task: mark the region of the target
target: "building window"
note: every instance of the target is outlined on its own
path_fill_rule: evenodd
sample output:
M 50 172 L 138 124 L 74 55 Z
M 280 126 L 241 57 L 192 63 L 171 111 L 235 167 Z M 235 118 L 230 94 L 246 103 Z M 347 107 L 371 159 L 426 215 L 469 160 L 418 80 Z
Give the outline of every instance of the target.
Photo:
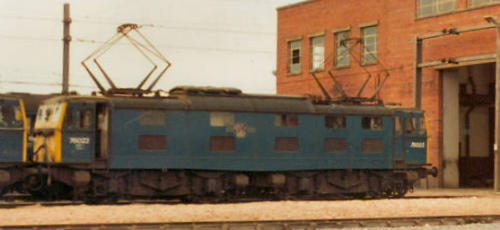
M 220 127 L 233 126 L 235 123 L 235 118 L 234 113 L 220 112 L 211 112 L 210 115 L 210 125 L 213 127 Z
M 383 139 L 363 139 L 361 145 L 361 151 L 364 153 L 379 153 L 383 152 L 384 148 L 383 143 L 384 145 L 384 143 Z
M 349 38 L 349 31 L 341 31 L 343 32 L 338 32 L 334 34 L 335 44 L 335 67 L 343 67 L 350 66 L 350 62 L 349 43 L 348 45 L 347 41 Z
M 278 127 L 298 127 L 298 116 L 296 115 L 285 114 L 281 115 L 276 115 L 275 118 L 275 125 Z
M 456 9 L 456 0 L 418 0 L 417 3 L 417 17 L 422 17 L 434 15 L 448 12 L 452 11 Z
M 324 152 L 327 153 L 346 153 L 347 151 L 347 141 L 346 139 L 336 138 L 327 138 L 325 139 L 324 140 Z
M 362 36 L 362 64 L 374 64 L 378 62 L 377 59 L 378 58 L 377 51 L 377 26 L 369 26 L 371 27 L 367 27 L 361 28 Z
M 339 129 L 345 129 L 346 127 L 346 120 L 344 116 L 325 116 L 325 126 L 326 128 Z
M 297 41 L 292 41 L 288 42 L 289 57 L 288 68 L 288 73 L 300 73 L 301 71 L 301 57 L 300 53 L 301 45 L 301 41 L 299 40 L 295 40 Z
M 491 4 L 496 3 L 500 3 L 500 0 L 469 0 L 469 7 L 473 7 L 483 5 Z
M 363 129 L 374 130 L 381 130 L 383 127 L 383 121 L 381 117 L 363 117 L 362 120 L 362 127 Z
M 311 51 L 310 49 L 311 57 L 311 70 L 315 71 L 316 70 L 323 70 L 324 68 L 324 36 L 316 36 L 318 37 L 314 37 L 310 38 L 310 43 Z
M 294 137 L 276 137 L 275 140 L 275 151 L 278 152 L 297 152 L 299 149 L 299 142 L 298 138 Z
M 233 137 L 226 137 L 222 136 L 224 137 L 210 137 L 210 151 L 219 152 L 230 152 L 235 151 L 235 138 Z
M 166 139 L 164 135 L 140 135 L 139 138 L 138 144 L 139 150 L 144 151 L 161 151 L 166 149 Z
M 155 110 L 141 110 L 140 113 L 140 117 L 139 121 L 141 125 L 156 125 L 160 126 L 165 125 L 165 118 L 166 114 L 165 111 Z

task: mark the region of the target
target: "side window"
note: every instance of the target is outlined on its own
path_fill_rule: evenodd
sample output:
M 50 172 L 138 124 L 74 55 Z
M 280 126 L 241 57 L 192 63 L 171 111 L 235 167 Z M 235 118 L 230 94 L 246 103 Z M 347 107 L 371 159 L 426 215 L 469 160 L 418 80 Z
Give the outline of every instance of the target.
M 407 118 L 409 117 L 405 118 L 405 133 L 408 134 L 415 134 L 417 130 L 416 123 L 416 118 Z
M 427 132 L 426 121 L 424 117 L 420 117 L 422 118 L 419 118 L 419 134 L 422 135 L 426 134 Z
M 224 136 L 220 137 L 213 136 L 211 137 L 210 138 L 210 151 L 223 152 L 230 152 L 235 151 L 235 138 L 233 137 Z
M 73 118 L 74 120 L 73 115 L 73 108 L 67 108 L 66 111 L 65 116 L 65 120 L 64 124 L 65 124 L 67 128 L 71 128 L 73 125 L 73 121 L 74 123 Z
M 140 135 L 139 138 L 138 142 L 138 146 L 139 150 L 144 151 L 161 151 L 166 149 L 166 139 L 164 135 Z
M 8 106 L 0 106 L 0 126 L 9 126 L 10 120 L 11 120 L 10 115 L 10 107 Z
M 222 112 L 211 112 L 210 115 L 210 125 L 213 127 L 218 127 L 233 126 L 235 123 L 235 118 L 234 113 Z
M 92 120 L 91 116 L 92 114 L 90 109 L 82 109 L 78 110 L 78 115 L 77 127 L 80 128 L 89 128 L 91 125 L 91 120 Z
M 347 141 L 346 139 L 338 138 L 325 138 L 324 141 L 324 152 L 327 153 L 346 153 L 347 151 Z
M 395 125 L 394 128 L 395 126 L 394 135 L 397 136 L 398 136 L 402 134 L 401 121 L 401 117 L 395 117 L 394 123 L 395 121 Z
M 165 119 L 166 115 L 165 111 L 157 110 L 141 110 L 140 113 L 140 117 L 139 121 L 141 125 L 156 125 L 161 126 L 165 125 Z
M 275 118 L 275 125 L 278 127 L 298 127 L 298 116 L 296 115 L 285 114 L 281 115 L 276 115 Z
M 275 140 L 275 151 L 278 152 L 297 152 L 299 149 L 299 141 L 297 137 L 276 137 Z
M 14 106 L 13 109 L 14 118 L 13 121 L 14 126 L 22 126 L 23 124 L 23 116 L 22 111 L 20 107 L 21 106 Z
M 346 120 L 344 116 L 325 116 L 325 126 L 326 128 L 339 129 L 345 129 L 346 127 Z
M 362 127 L 363 129 L 372 130 L 382 130 L 383 128 L 383 122 L 382 117 L 363 117 L 362 120 Z
M 379 153 L 383 152 L 384 148 L 384 143 L 383 139 L 363 139 L 361 145 L 361 151 L 364 153 Z

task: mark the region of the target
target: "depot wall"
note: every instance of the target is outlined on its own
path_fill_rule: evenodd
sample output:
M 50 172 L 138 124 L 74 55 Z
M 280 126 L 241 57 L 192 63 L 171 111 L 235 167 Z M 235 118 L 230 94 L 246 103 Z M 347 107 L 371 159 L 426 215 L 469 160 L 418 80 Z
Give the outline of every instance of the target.
M 355 46 L 350 61 L 352 66 L 342 69 L 333 69 L 334 38 L 332 29 L 350 26 L 350 38 L 361 38 L 360 24 L 377 21 L 378 31 L 378 59 L 385 69 L 389 70 L 390 76 L 379 95 L 385 102 L 396 102 L 409 107 L 413 106 L 413 83 L 415 59 L 415 37 L 437 32 L 454 27 L 461 28 L 487 24 L 483 17 L 488 14 L 500 17 L 500 4 L 495 4 L 471 9 L 467 7 L 467 0 L 457 0 L 457 10 L 446 14 L 423 18 L 416 18 L 416 1 L 386 0 L 312 0 L 278 8 L 277 73 L 277 90 L 279 94 L 310 94 L 321 95 L 321 91 L 310 74 L 310 49 L 308 35 L 324 31 L 325 61 L 325 70 L 316 73 L 320 80 L 331 94 L 338 96 L 326 71 L 330 70 L 349 95 L 355 95 L 368 75 L 365 70 L 372 72 L 370 80 L 362 96 L 368 96 L 372 94 L 382 79 L 386 76 L 379 65 L 359 66 L 356 58 L 360 57 L 360 48 Z M 449 58 L 465 57 L 495 53 L 496 38 L 495 29 L 484 30 L 424 40 L 423 45 L 423 63 Z M 429 131 L 430 163 L 438 166 L 442 173 L 443 149 L 443 71 L 431 67 L 427 67 L 422 69 L 422 106 L 428 116 Z M 287 39 L 301 35 L 301 73 L 292 75 L 287 73 L 288 57 L 288 46 Z M 431 182 L 432 186 L 442 185 L 442 179 Z

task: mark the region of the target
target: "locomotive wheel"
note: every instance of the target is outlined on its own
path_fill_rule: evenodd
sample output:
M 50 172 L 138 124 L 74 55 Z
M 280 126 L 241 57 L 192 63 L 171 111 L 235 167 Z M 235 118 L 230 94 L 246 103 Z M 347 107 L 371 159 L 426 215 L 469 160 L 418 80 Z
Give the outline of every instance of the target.
M 392 176 L 388 176 L 390 177 L 385 177 L 382 181 L 381 188 L 381 192 L 380 192 L 382 197 L 388 197 L 386 198 L 392 197 L 399 198 L 404 197 L 404 196 L 408 191 L 408 186 L 407 186 L 405 181 L 399 180 L 398 180 Z

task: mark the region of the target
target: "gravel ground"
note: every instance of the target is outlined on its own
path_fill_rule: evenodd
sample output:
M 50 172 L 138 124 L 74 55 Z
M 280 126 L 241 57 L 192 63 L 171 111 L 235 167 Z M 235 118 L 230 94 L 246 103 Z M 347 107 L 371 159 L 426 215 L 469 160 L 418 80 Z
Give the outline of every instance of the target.
M 292 201 L 227 204 L 186 205 L 182 204 L 172 205 L 161 204 L 147 205 L 138 204 L 130 205 L 105 205 L 95 206 L 81 205 L 56 207 L 36 206 L 29 206 L 12 209 L 0 209 L 0 225 L 55 224 L 121 223 L 185 222 L 200 221 L 240 221 L 263 220 L 331 219 L 364 218 L 409 217 L 455 215 L 479 215 L 500 214 L 500 196 L 484 197 L 451 198 L 439 199 L 396 199 L 374 200 L 328 201 Z
M 470 224 L 472 225 L 452 226 L 435 226 L 415 227 L 395 228 L 364 228 L 364 230 L 496 230 L 500 229 L 500 224 Z

